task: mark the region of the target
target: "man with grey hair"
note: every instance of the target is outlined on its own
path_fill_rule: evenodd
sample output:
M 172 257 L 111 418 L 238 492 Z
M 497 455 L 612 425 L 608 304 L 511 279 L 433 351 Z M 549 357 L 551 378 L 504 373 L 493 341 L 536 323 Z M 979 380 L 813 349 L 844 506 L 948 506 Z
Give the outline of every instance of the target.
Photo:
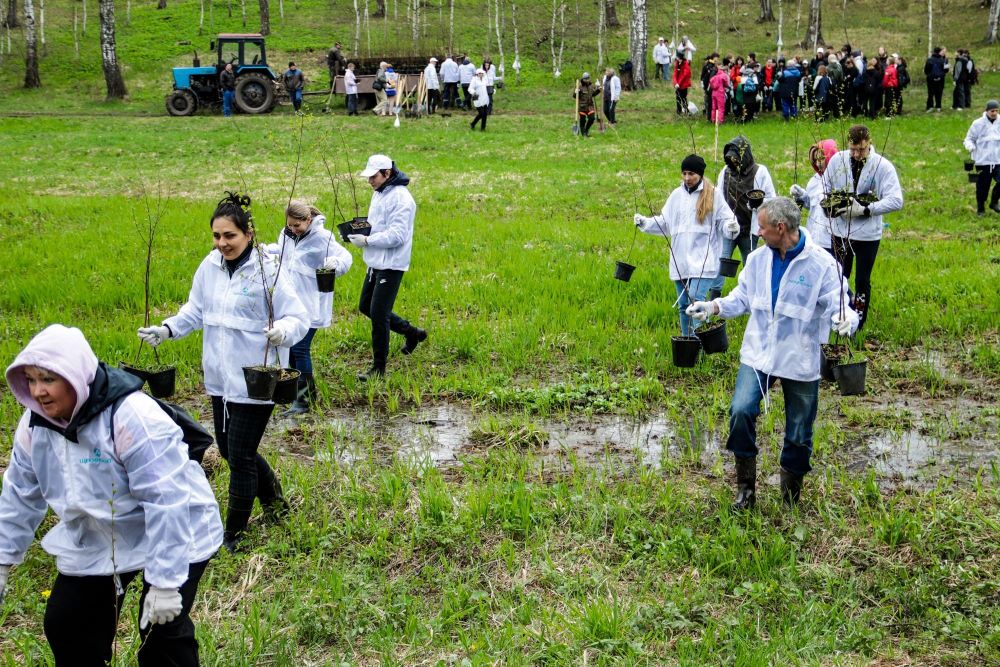
M 800 213 L 793 200 L 782 196 L 766 201 L 758 210 L 759 235 L 767 245 L 751 253 L 734 289 L 727 297 L 693 303 L 686 312 L 700 322 L 715 314 L 727 319 L 750 313 L 740 352 L 740 363 L 730 410 L 730 433 L 725 447 L 734 453 L 736 461 L 736 496 L 732 508 L 742 510 L 754 507 L 756 500 L 756 423 L 762 399 L 767 407 L 767 393 L 778 378 L 784 395 L 786 419 L 784 444 L 780 460 L 781 496 L 788 506 L 798 502 L 804 475 L 809 472 L 814 422 L 817 414 L 820 368 L 820 345 L 827 342 L 831 328 L 844 337 L 855 333 L 860 318 L 850 307 L 846 285 L 831 254 L 810 241 L 807 231 L 799 227 Z

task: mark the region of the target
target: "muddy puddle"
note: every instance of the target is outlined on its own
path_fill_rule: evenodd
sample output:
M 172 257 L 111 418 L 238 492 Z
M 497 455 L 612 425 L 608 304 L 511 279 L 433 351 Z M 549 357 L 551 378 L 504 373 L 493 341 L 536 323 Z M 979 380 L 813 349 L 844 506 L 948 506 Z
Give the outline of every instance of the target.
M 313 434 L 289 441 L 288 434 L 299 429 L 293 421 L 278 421 L 270 445 L 300 458 L 349 463 L 372 455 L 383 458 L 395 456 L 410 462 L 431 464 L 444 469 L 460 467 L 468 457 L 481 456 L 492 447 L 511 447 L 528 453 L 547 470 L 569 470 L 582 465 L 612 472 L 637 464 L 655 469 L 683 467 L 718 472 L 732 463 L 724 448 L 725 433 L 712 432 L 696 424 L 679 424 L 674 416 L 654 415 L 643 419 L 603 415 L 586 418 L 541 418 L 515 421 L 484 413 L 477 413 L 464 406 L 447 404 L 385 417 L 343 412 L 311 421 L 306 431 Z M 954 477 L 956 481 L 971 481 L 983 466 L 1000 465 L 995 423 L 979 429 L 979 437 L 940 437 L 921 429 L 919 414 L 905 431 L 852 431 L 845 444 L 813 461 L 840 464 L 857 473 L 873 470 L 882 484 L 927 487 L 944 477 Z

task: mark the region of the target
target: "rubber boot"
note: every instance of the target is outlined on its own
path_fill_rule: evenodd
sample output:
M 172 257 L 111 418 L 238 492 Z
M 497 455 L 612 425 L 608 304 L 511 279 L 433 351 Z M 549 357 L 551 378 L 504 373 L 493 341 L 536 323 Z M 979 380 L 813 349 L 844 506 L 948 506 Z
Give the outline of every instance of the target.
M 401 351 L 403 355 L 409 355 L 413 353 L 419 344 L 427 339 L 428 335 L 426 331 L 415 327 L 411 327 L 411 331 L 404 336 L 406 341 Z
M 733 510 L 741 511 L 751 509 L 755 506 L 756 500 L 756 457 L 743 458 L 737 457 L 735 461 L 736 465 L 736 494 L 732 506 Z
M 288 417 L 308 413 L 312 402 L 315 396 L 315 382 L 313 373 L 309 372 L 301 372 L 297 386 L 297 393 L 296 398 L 287 410 L 283 411 L 279 417 Z
M 269 493 L 261 497 L 261 501 L 264 521 L 269 524 L 277 524 L 282 522 L 289 514 L 291 509 L 289 504 L 283 495 L 283 491 L 280 482 L 276 476 L 272 476 Z
M 384 366 L 375 365 L 373 364 L 368 370 L 357 375 L 357 379 L 362 382 L 366 382 L 379 379 L 385 377 L 385 370 Z
M 711 301 L 717 298 L 720 298 L 722 294 L 720 289 L 710 289 L 707 294 L 706 300 Z
M 789 506 L 793 506 L 799 501 L 802 487 L 803 476 L 792 473 L 781 467 L 779 476 L 780 478 L 780 484 L 781 496 L 784 503 Z
M 240 540 L 249 520 L 252 511 L 254 499 L 231 495 L 229 499 L 229 506 L 225 524 L 223 547 L 232 554 L 238 550 Z

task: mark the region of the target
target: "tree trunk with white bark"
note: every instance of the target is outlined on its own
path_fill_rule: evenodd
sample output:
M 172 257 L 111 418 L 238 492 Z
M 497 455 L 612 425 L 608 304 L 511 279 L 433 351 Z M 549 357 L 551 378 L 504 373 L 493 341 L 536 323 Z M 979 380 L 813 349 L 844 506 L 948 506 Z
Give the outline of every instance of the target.
M 802 43 L 803 48 L 808 48 L 814 51 L 819 46 L 826 46 L 821 31 L 821 0 L 810 0 L 807 31 Z
M 41 86 L 39 73 L 35 23 L 33 0 L 24 0 L 24 27 L 26 46 L 26 54 L 25 59 L 26 67 L 24 83 L 24 88 L 37 88 Z
M 116 45 L 116 25 L 114 0 L 100 0 L 99 6 L 100 18 L 100 37 L 102 56 L 102 67 L 106 84 L 108 100 L 117 99 L 123 99 L 127 93 L 117 56 Z
M 1000 39 L 1000 35 L 998 35 L 998 23 L 1000 23 L 1000 0 L 994 0 L 991 5 L 988 17 L 988 29 L 986 35 L 986 42 L 989 44 L 996 44 Z
M 629 51 L 633 67 L 632 77 L 634 89 L 646 88 L 648 84 L 646 78 L 647 42 L 647 0 L 632 0 L 632 11 L 630 20 Z
M 270 29 L 269 0 L 259 0 L 260 30 L 260 34 L 266 36 L 270 34 Z

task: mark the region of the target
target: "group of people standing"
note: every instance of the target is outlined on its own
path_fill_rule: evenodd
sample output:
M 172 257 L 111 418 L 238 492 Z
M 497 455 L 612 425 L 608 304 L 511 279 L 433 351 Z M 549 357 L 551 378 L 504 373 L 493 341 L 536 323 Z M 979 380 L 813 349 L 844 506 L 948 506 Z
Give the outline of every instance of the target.
M 618 102 L 621 96 L 622 87 L 621 80 L 612 68 L 607 68 L 600 83 L 594 83 L 589 72 L 584 72 L 577 82 L 573 94 L 578 117 L 578 126 L 581 136 L 589 137 L 590 130 L 595 122 L 600 117 L 597 107 L 597 100 L 601 98 L 603 115 L 613 127 L 617 122 L 616 112 Z
M 286 415 L 305 413 L 316 396 L 310 347 L 317 330 L 332 325 L 332 295 L 318 292 L 316 269 L 346 273 L 352 266 L 351 254 L 333 238 L 319 209 L 300 201 L 290 201 L 276 244 L 259 243 L 247 196 L 228 192 L 209 218 L 214 249 L 199 263 L 187 301 L 161 324 L 138 329 L 141 341 L 154 347 L 202 329 L 202 366 L 219 452 L 230 468 L 227 514 L 224 521 L 203 469 L 191 458 L 180 427 L 155 400 L 140 391 L 144 380 L 99 361 L 80 330 L 54 324 L 33 337 L 6 371 L 7 382 L 24 412 L 18 424 L 0 495 L 0 601 L 12 567 L 21 562 L 49 508 L 60 520 L 43 538 L 42 547 L 56 557 L 57 576 L 45 612 L 45 632 L 58 666 L 106 664 L 111 661 L 119 614 L 128 585 L 142 572 L 139 665 L 198 665 L 198 646 L 190 613 L 200 578 L 219 547 L 237 552 L 257 500 L 266 522 L 281 522 L 291 509 L 275 471 L 258 450 L 275 403 L 250 398 L 242 368 L 266 362 L 301 370 L 298 396 Z M 416 205 L 407 188 L 409 180 L 387 155 L 372 155 L 361 175 L 374 190 L 368 213 L 369 233 L 348 235 L 348 242 L 363 250 L 367 270 L 358 309 L 371 320 L 373 364 L 358 379 L 366 382 L 385 375 L 391 331 L 404 336 L 403 354 L 411 354 L 428 335 L 393 312 L 393 305 L 410 260 Z

